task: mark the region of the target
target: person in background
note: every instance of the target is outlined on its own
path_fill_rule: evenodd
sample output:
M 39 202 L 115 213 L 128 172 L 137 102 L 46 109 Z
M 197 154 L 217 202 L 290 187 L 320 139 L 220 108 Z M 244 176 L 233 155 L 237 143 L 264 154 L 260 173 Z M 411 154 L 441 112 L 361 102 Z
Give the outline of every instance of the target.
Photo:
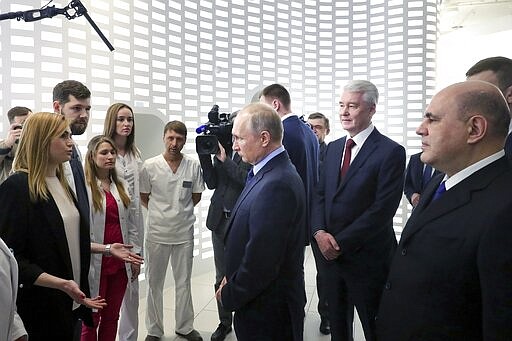
M 217 292 L 221 282 L 225 275 L 225 257 L 224 255 L 226 231 L 233 207 L 245 185 L 247 173 L 251 167 L 251 165 L 243 161 L 239 155 L 231 149 L 226 150 L 219 142 L 219 152 L 214 156 L 212 164 L 212 157 L 208 154 L 199 154 L 199 159 L 207 187 L 215 190 L 212 196 L 206 220 L 206 227 L 212 231 L 212 239 L 216 276 L 214 288 Z M 232 315 L 231 311 L 227 311 L 218 301 L 217 306 L 220 323 L 214 333 L 212 334 L 211 341 L 223 341 L 228 333 L 232 331 Z M 230 117 L 231 123 L 235 119 L 235 113 Z
M 317 139 L 311 128 L 299 118 L 296 114 L 292 113 L 290 95 L 286 88 L 279 84 L 273 84 L 264 88 L 261 93 L 260 102 L 270 105 L 278 114 L 281 118 L 284 130 L 282 143 L 301 178 L 306 192 L 306 220 L 308 223 L 304 232 L 304 245 L 309 245 L 311 237 L 310 225 L 311 213 L 311 204 L 314 190 L 318 180 L 318 164 L 319 160 L 318 153 L 319 144 Z
M 0 314 L 0 340 L 11 341 L 26 341 L 28 336 L 21 319 L 17 313 L 16 308 L 16 301 L 18 286 L 18 267 L 14 256 L 2 239 L 0 237 L 0 307 L 2 307 L 2 314 Z
M 512 59 L 504 57 L 498 56 L 496 57 L 491 57 L 483 59 L 479 61 L 469 69 L 466 73 L 467 80 L 479 80 L 488 82 L 498 87 L 504 96 L 510 111 L 512 108 Z M 508 127 L 509 133 L 506 140 L 505 147 L 505 152 L 509 159 L 512 159 L 512 136 L 510 133 L 512 127 Z
M 404 186 L 404 194 L 414 209 L 419 202 L 421 195 L 432 178 L 441 173 L 437 170 L 433 169 L 430 165 L 425 164 L 420 160 L 421 153 L 411 155 L 408 165 L 407 164 Z
M 306 227 L 306 200 L 305 191 L 300 177 L 282 144 L 283 129 L 281 120 L 276 111 L 266 104 L 254 103 L 243 108 L 235 119 L 233 130 L 234 149 L 241 157 L 243 161 L 253 165 L 246 184 L 233 209 L 227 232 L 225 256 L 226 274 L 216 294 L 216 298 L 226 310 L 235 311 L 234 322 L 237 340 L 241 341 L 258 340 L 303 341 L 304 306 L 306 302 L 303 269 L 304 255 L 303 232 Z
M 87 128 L 88 124 L 91 106 L 90 101 L 91 94 L 88 88 L 80 82 L 73 80 L 66 80 L 54 86 L 53 93 L 53 106 L 54 112 L 62 115 L 69 121 L 71 133 L 74 136 L 83 134 Z M 77 144 L 73 141 L 72 155 L 69 161 L 63 163 L 64 175 L 71 189 L 77 198 L 78 207 L 88 224 L 89 214 L 89 205 L 82 162 L 82 157 Z
M 17 145 L 22 131 L 22 127 L 24 122 L 32 112 L 29 108 L 17 106 L 10 109 L 7 113 L 10 126 L 7 137 L 0 141 L 0 183 L 2 183 L 9 175 L 11 171 L 14 158 L 17 149 Z
M 175 333 L 180 336 L 190 341 L 202 341 L 201 335 L 193 328 L 194 314 L 191 292 L 191 276 L 193 261 L 194 240 L 193 236 L 195 217 L 194 208 L 200 201 L 204 185 L 199 162 L 183 154 L 182 150 L 186 142 L 187 129 L 184 123 L 179 121 L 170 121 L 164 127 L 163 141 L 166 148 L 163 153 L 144 162 L 140 176 L 140 193 L 142 205 L 148 209 L 146 239 L 146 275 L 148 286 L 146 324 L 148 334 L 145 341 L 152 341 L 159 340 L 164 334 L 163 311 L 163 291 L 167 267 L 170 260 L 175 282 Z
M 114 141 L 117 152 L 117 156 L 115 164 L 117 175 L 128 183 L 127 191 L 132 201 L 130 209 L 134 210 L 134 218 L 140 240 L 144 241 L 144 226 L 143 217 L 140 199 L 139 180 L 139 174 L 142 164 L 140 152 L 135 144 L 135 121 L 132 108 L 126 104 L 122 103 L 115 103 L 108 108 L 104 124 L 104 129 L 103 134 L 109 137 Z M 119 339 L 125 341 L 137 341 L 139 320 L 138 319 L 139 295 L 139 284 L 138 280 L 134 280 L 126 291 L 121 308 L 121 314 L 119 324 Z M 143 246 L 141 242 L 141 248 L 140 252 L 143 256 Z
M 110 138 L 101 135 L 93 138 L 89 141 L 85 165 L 85 173 L 91 206 L 91 241 L 99 244 L 108 245 L 115 243 L 127 243 L 133 246 L 132 252 L 140 253 L 140 241 L 137 227 L 135 223 L 135 211 L 132 207 L 132 201 L 127 191 L 128 185 L 125 181 L 118 177 L 115 167 L 117 152 L 114 142 Z M 98 295 L 106 299 L 108 303 L 106 307 L 97 312 L 93 313 L 93 327 L 83 326 L 81 341 L 114 341 L 116 337 L 119 313 L 125 290 L 129 282 L 136 281 L 140 270 L 140 264 L 135 263 L 127 264 L 121 260 L 105 255 L 91 255 L 91 265 L 89 275 L 89 282 L 92 295 Z
M 330 134 L 330 127 L 329 120 L 326 116 L 318 112 L 310 114 L 308 118 L 308 123 L 312 126 L 313 131 L 317 138 L 319 143 L 319 160 L 320 164 L 323 162 L 325 155 L 327 144 L 325 141 L 326 135 Z
M 339 114 L 342 127 L 348 135 L 332 142 L 328 145 L 318 188 L 313 205 L 313 233 L 322 254 L 328 262 L 327 278 L 329 315 L 331 326 L 331 337 L 333 341 L 352 340 L 354 305 L 357 309 L 367 341 L 375 341 L 375 317 L 391 259 L 397 243 L 393 227 L 393 219 L 402 196 L 405 166 L 405 151 L 403 147 L 380 133 L 372 123 L 372 118 L 375 113 L 379 95 L 377 88 L 373 83 L 363 80 L 354 80 L 345 85 L 339 100 Z
M 313 237 L 311 245 L 315 261 L 317 272 L 316 278 L 317 292 L 319 300 L 317 308 L 321 319 L 319 330 L 322 334 L 326 335 L 330 334 L 330 327 L 327 296 L 326 270 L 326 261 L 320 251 L 316 242 Z M 308 121 L 317 137 L 319 144 L 319 171 L 321 172 L 327 146 L 325 142 L 325 138 L 330 132 L 329 120 L 322 113 L 316 112 L 309 115 Z
M 422 139 L 421 161 L 445 173 L 432 180 L 425 190 L 404 229 L 386 281 L 376 322 L 378 341 L 435 340 L 465 341 L 472 340 L 512 340 L 512 254 L 509 249 L 512 244 L 512 195 L 512 168 L 503 150 L 510 120 L 508 105 L 499 89 L 490 83 L 479 81 L 468 81 L 452 85 L 442 90 L 433 97 L 416 132 Z

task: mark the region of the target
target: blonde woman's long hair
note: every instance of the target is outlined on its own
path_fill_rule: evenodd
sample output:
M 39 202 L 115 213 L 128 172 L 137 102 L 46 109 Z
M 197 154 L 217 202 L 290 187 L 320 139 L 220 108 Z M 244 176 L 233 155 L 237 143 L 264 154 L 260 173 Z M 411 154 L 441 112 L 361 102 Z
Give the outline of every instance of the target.
M 41 200 L 48 201 L 50 197 L 48 188 L 46 183 L 47 171 L 49 166 L 50 148 L 52 140 L 61 136 L 69 128 L 69 123 L 63 115 L 46 112 L 41 112 L 30 115 L 24 123 L 17 152 L 13 164 L 13 171 L 18 171 L 27 173 L 30 199 L 34 203 Z M 71 200 L 73 200 L 73 195 L 69 186 L 64 176 L 62 164 L 58 164 L 56 175 Z
M 106 143 L 110 144 L 117 154 L 117 147 L 112 139 L 103 135 L 99 135 L 92 138 L 88 144 L 88 148 L 85 161 L 85 173 L 86 181 L 90 188 L 91 188 L 92 200 L 95 211 L 103 211 L 103 197 L 104 197 L 98 184 L 98 168 L 94 160 L 94 157 L 98 151 L 99 147 L 102 143 Z M 124 187 L 122 182 L 119 179 L 115 168 L 112 168 L 109 172 L 109 176 L 117 188 L 122 202 L 126 209 L 129 205 L 131 200 Z
M 126 141 L 125 150 L 133 155 L 133 156 L 140 157 L 140 153 L 135 144 L 135 117 L 132 108 L 126 104 L 122 103 L 113 103 L 107 110 L 107 111 L 104 123 L 104 128 L 103 135 L 110 137 L 113 140 L 116 134 L 117 120 L 117 115 L 120 110 L 124 108 L 129 109 L 132 114 L 133 119 L 133 123 L 132 130 Z

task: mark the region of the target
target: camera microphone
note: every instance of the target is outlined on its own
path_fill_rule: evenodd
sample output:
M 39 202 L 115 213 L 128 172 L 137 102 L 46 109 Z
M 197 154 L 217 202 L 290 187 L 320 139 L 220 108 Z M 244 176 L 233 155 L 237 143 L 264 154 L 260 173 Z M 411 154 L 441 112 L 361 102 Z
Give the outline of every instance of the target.
M 196 127 L 196 132 L 197 134 L 201 134 L 207 131 L 208 125 L 204 124 L 205 125 L 202 125 L 197 128 Z

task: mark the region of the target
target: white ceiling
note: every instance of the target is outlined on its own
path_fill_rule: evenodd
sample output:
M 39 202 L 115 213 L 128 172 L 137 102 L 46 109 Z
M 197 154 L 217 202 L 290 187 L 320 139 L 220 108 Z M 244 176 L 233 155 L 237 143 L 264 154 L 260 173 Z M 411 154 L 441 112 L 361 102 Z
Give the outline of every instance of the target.
M 440 30 L 441 34 L 447 34 L 459 30 L 467 30 L 480 34 L 497 32 L 507 30 L 512 30 L 512 1 L 496 0 L 484 0 L 480 1 L 470 0 L 441 0 L 440 21 Z

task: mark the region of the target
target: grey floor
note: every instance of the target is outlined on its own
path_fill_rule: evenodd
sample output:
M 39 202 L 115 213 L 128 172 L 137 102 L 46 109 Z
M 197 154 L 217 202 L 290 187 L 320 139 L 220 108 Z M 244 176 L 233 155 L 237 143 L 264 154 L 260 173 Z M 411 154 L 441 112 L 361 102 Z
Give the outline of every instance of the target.
M 195 315 L 194 328 L 199 331 L 205 341 L 210 340 L 211 335 L 218 325 L 218 319 L 215 300 L 213 293 L 212 285 L 214 282 L 215 274 L 213 270 L 209 272 L 192 277 L 192 293 Z M 316 272 L 313 256 L 310 248 L 306 248 L 305 273 L 305 277 L 307 300 L 305 309 L 306 315 L 304 329 L 304 341 L 320 341 L 330 340 L 330 336 L 325 336 L 319 333 L 318 329 L 320 320 L 317 310 L 318 299 L 315 280 Z M 185 339 L 175 335 L 174 330 L 174 287 L 170 286 L 164 292 L 164 306 L 165 336 L 161 339 L 167 341 L 173 340 L 180 341 Z M 140 323 L 138 340 L 144 340 L 146 335 L 145 320 L 146 305 L 145 292 L 141 292 L 141 297 L 139 311 L 139 319 Z M 364 337 L 359 320 L 356 317 L 355 326 L 355 341 L 363 341 Z M 226 341 L 236 341 L 236 337 L 233 331 L 227 336 Z

